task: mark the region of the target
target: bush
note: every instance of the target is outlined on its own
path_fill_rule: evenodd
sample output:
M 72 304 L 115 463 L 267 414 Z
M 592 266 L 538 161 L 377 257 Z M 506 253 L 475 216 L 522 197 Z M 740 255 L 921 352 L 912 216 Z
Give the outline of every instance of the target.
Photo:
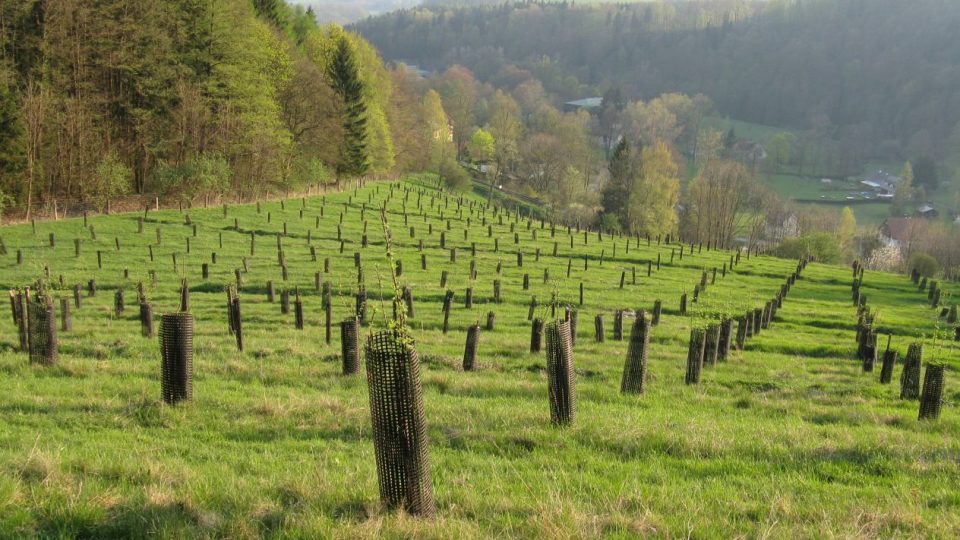
M 463 191 L 469 188 L 470 184 L 470 177 L 459 163 L 452 159 L 448 159 L 441 165 L 440 172 L 441 177 L 448 188 L 457 191 Z
M 301 158 L 295 161 L 293 169 L 293 173 L 288 186 L 295 189 L 314 184 L 327 184 L 332 180 L 333 176 L 332 171 L 319 158 Z
M 617 233 L 621 232 L 621 225 L 618 218 L 615 214 L 607 212 L 609 213 L 603 213 L 600 217 L 600 228 L 609 233 Z
M 833 264 L 840 262 L 841 254 L 835 238 L 831 233 L 816 233 L 782 241 L 775 250 L 776 254 L 781 257 L 797 259 L 808 256 L 812 256 L 817 261 L 822 263 Z
M 585 226 L 589 226 L 597 222 L 598 216 L 597 207 L 594 205 L 575 203 L 550 214 L 551 221 L 559 221 L 565 223 L 579 223 Z
M 929 254 L 924 252 L 914 252 L 908 259 L 907 267 L 908 271 L 917 270 L 921 276 L 928 277 L 933 277 L 939 272 L 940 266 L 937 260 Z
M 97 167 L 92 186 L 93 190 L 91 195 L 101 212 L 106 208 L 110 200 L 129 192 L 131 185 L 132 169 L 122 162 L 115 151 L 111 151 L 103 157 Z
M 229 186 L 232 173 L 228 162 L 223 156 L 217 153 L 205 153 L 181 165 L 171 165 L 163 163 L 156 168 L 152 176 L 152 189 L 161 195 L 168 196 L 174 194 L 180 194 L 188 198 L 192 198 L 206 193 L 215 193 L 219 194 L 225 192 Z

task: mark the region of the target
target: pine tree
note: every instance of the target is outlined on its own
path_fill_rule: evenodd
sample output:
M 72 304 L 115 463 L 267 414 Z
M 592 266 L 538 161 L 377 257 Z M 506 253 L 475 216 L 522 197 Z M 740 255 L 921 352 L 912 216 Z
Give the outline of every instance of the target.
M 730 151 L 737 142 L 737 137 L 734 128 L 731 127 L 724 136 L 723 141 L 723 145 L 725 150 Z
M 616 217 L 617 223 L 622 226 L 627 226 L 629 219 L 628 211 L 630 195 L 637 169 L 634 159 L 635 153 L 625 138 L 622 138 L 614 150 L 609 161 L 608 167 L 610 178 L 608 183 L 603 190 L 601 204 L 606 215 Z M 608 217 L 608 221 L 612 219 Z
M 337 44 L 336 50 L 328 69 L 328 77 L 332 88 L 344 104 L 341 112 L 344 138 L 340 154 L 340 161 L 336 168 L 338 180 L 341 175 L 362 176 L 370 169 L 370 158 L 368 150 L 367 117 L 367 109 L 363 93 L 364 89 L 349 41 L 343 35 Z
M 268 21 L 278 28 L 282 29 L 285 28 L 288 22 L 288 7 L 283 0 L 253 0 L 253 5 L 258 16 Z

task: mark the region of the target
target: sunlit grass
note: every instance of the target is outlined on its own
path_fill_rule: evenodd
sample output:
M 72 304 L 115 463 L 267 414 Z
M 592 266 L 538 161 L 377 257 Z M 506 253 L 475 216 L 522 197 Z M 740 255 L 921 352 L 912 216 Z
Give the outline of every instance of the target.
M 679 259 L 679 247 L 622 239 L 575 234 L 573 250 L 566 229 L 516 223 L 525 265 L 518 269 L 510 222 L 487 215 L 494 237 L 466 207 L 461 221 L 454 202 L 428 190 L 421 200 L 428 220 L 419 215 L 416 192 L 407 196 L 408 226 L 402 221 L 403 191 L 397 190 L 389 204 L 390 223 L 405 282 L 414 288 L 416 315 L 410 322 L 421 355 L 437 519 L 421 521 L 379 510 L 365 378 L 340 376 L 339 332 L 325 345 L 322 310 L 313 279 L 329 257 L 336 323 L 352 310 L 356 278 L 352 254 L 360 251 L 371 305 L 369 332 L 384 328 L 390 286 L 376 206 L 390 191 L 387 183 L 316 199 L 292 200 L 232 208 L 148 213 L 144 234 L 137 234 L 137 215 L 91 217 L 96 242 L 78 219 L 0 228 L 9 254 L 0 257 L 0 286 L 31 284 L 48 264 L 54 283 L 62 273 L 67 287 L 96 277 L 100 292 L 74 314 L 74 332 L 61 335 L 61 358 L 56 368 L 32 366 L 15 350 L 16 334 L 8 315 L 0 323 L 0 535 L 8 537 L 255 537 L 577 537 L 653 535 L 671 537 L 956 537 L 960 529 L 960 423 L 955 412 L 957 356 L 952 344 L 927 346 L 927 357 L 948 363 L 946 403 L 941 421 L 918 423 L 916 401 L 899 401 L 897 384 L 882 386 L 854 360 L 856 311 L 850 300 L 850 268 L 811 264 L 796 284 L 774 324 L 729 361 L 705 370 L 701 386 L 682 384 L 690 322 L 720 312 L 738 314 L 772 297 L 797 262 L 766 257 L 747 259 L 709 289 L 687 318 L 676 315 L 681 293 L 692 293 L 703 269 L 722 268 L 732 253 L 707 250 Z M 157 341 L 141 337 L 134 304 L 136 281 L 143 281 L 158 314 L 176 308 L 180 277 L 188 278 L 197 325 L 194 402 L 170 408 L 159 401 L 159 356 Z M 544 358 L 529 351 L 529 298 L 536 295 L 539 315 L 549 317 L 549 298 L 577 305 L 581 281 L 585 287 L 575 357 L 579 398 L 578 422 L 566 430 L 550 427 Z M 898 349 L 935 331 L 936 319 L 923 294 L 903 276 L 868 272 L 862 290 Z M 638 398 L 619 394 L 626 344 L 610 339 L 615 308 L 651 308 L 656 298 L 664 300 L 664 321 L 652 334 L 648 393 Z M 232 282 L 243 257 L 250 259 L 241 294 L 247 352 L 239 354 L 227 329 L 223 285 Z M 265 297 L 267 279 L 280 288 L 300 287 L 308 326 L 302 332 Z M 467 325 L 484 320 L 491 309 L 497 316 L 496 331 L 481 333 L 479 371 L 464 373 L 460 367 Z M 449 334 L 442 334 L 440 271 L 456 295 Z M 445 241 L 458 249 L 456 264 L 439 246 L 440 210 L 452 222 Z M 282 283 L 274 234 L 288 227 L 283 243 L 291 280 Z M 127 291 L 128 313 L 119 320 L 112 315 L 113 291 L 122 286 Z M 593 316 L 606 314 L 607 341 L 593 343 Z M 497 262 L 502 262 L 503 303 L 491 301 Z M 470 242 L 476 242 L 478 278 L 469 280 Z M 199 231 L 186 255 L 187 213 Z M 163 237 L 150 262 L 147 250 L 159 225 Z M 200 279 L 200 266 L 218 256 L 208 281 Z M 360 248 L 362 203 L 370 247 Z M 342 211 L 345 248 L 341 254 L 335 231 Z M 429 268 L 421 271 L 417 243 L 423 239 Z M 660 253 L 662 266 L 647 277 L 646 264 Z M 463 307 L 464 290 L 474 286 L 474 308 Z M 258 231 L 255 256 L 249 256 L 250 230 Z M 74 258 L 73 238 L 83 238 L 81 257 Z M 158 287 L 150 289 L 149 270 L 158 271 Z M 521 290 L 523 273 L 530 275 L 530 291 Z M 97 270 L 96 250 L 103 252 L 104 269 Z M 307 230 L 319 260 L 310 258 Z M 56 233 L 56 248 L 48 247 L 48 233 Z

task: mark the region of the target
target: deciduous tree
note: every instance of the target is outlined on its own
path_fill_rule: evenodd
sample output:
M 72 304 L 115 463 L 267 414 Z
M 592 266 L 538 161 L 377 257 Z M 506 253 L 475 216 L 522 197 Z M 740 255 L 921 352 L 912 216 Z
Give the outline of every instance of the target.
M 642 152 L 642 159 L 639 176 L 632 187 L 629 199 L 629 224 L 631 232 L 653 236 L 668 234 L 676 229 L 676 210 L 679 194 L 679 185 L 678 168 L 667 145 L 661 141 L 657 141 L 651 146 L 645 147 Z
M 909 206 L 912 200 L 914 192 L 913 181 L 913 170 L 909 161 L 904 166 L 895 190 L 891 210 L 894 215 L 902 215 L 909 211 Z

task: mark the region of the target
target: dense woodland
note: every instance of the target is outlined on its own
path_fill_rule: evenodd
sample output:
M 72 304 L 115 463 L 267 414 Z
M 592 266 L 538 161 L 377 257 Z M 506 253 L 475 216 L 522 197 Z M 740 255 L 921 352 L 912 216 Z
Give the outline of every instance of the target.
M 276 0 L 168 0 L 152 2 L 65 0 L 3 0 L 0 4 L 0 163 L 0 198 L 5 206 L 48 211 L 54 203 L 102 206 L 113 197 L 141 193 L 190 198 L 204 193 L 246 199 L 270 190 L 282 190 L 353 175 L 387 173 L 409 164 L 408 147 L 395 142 L 398 130 L 415 129 L 418 119 L 405 117 L 396 111 L 405 91 L 366 41 L 335 26 L 318 26 L 312 11 Z
M 583 2 L 543 3 L 521 2 L 469 8 L 421 7 L 363 21 L 356 28 L 390 57 L 442 70 L 455 63 L 468 67 L 483 81 L 501 81 L 516 69 L 530 70 L 558 99 L 574 99 L 618 87 L 629 100 L 647 100 L 668 92 L 708 95 L 721 114 L 758 123 L 801 129 L 831 149 L 823 174 L 849 174 L 866 158 L 909 159 L 933 158 L 942 168 L 953 164 L 960 132 L 960 73 L 955 64 L 960 38 L 955 30 L 960 22 L 960 4 L 949 0 L 872 0 L 868 1 L 784 0 L 765 3 L 730 1 L 588 5 Z

